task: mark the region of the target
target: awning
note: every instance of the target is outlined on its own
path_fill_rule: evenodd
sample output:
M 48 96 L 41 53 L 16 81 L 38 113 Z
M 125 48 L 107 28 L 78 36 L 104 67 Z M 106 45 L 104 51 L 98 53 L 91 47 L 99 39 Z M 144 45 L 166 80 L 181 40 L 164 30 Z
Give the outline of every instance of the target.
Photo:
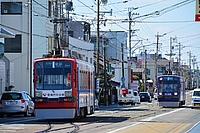
M 120 82 L 118 82 L 111 80 L 111 86 L 120 86 Z
M 0 29 L 0 38 L 15 38 L 15 34 L 11 33 L 12 32 L 5 30 L 7 29 L 1 28 Z
M 153 80 L 148 80 L 145 82 L 149 83 L 153 83 Z

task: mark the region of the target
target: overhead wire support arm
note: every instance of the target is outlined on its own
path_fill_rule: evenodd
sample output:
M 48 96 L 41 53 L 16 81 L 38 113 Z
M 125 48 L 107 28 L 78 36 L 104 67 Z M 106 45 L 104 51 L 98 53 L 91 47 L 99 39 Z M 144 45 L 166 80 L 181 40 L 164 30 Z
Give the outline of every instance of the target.
M 104 13 L 102 14 L 110 13 L 110 16 L 112 16 L 112 9 L 109 11 L 99 11 L 99 13 Z

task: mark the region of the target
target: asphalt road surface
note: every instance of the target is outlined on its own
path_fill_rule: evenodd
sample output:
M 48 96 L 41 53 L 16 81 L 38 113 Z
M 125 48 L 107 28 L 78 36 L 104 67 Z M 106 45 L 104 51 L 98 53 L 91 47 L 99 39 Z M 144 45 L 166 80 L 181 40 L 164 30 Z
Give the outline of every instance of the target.
M 198 126 L 200 119 L 200 109 L 191 109 L 190 106 L 191 96 L 188 92 L 187 98 L 187 102 L 185 106 L 181 108 L 163 108 L 158 106 L 157 101 L 153 101 L 152 103 L 144 102 L 139 105 L 133 106 L 121 106 L 115 105 L 107 106 L 100 106 L 100 110 L 94 111 L 96 113 L 83 119 L 75 120 L 37 120 L 33 117 L 25 117 L 18 115 L 19 116 L 5 117 L 0 120 L 0 133 L 45 133 L 49 132 L 54 133 L 148 133 L 194 133 L 199 130 Z

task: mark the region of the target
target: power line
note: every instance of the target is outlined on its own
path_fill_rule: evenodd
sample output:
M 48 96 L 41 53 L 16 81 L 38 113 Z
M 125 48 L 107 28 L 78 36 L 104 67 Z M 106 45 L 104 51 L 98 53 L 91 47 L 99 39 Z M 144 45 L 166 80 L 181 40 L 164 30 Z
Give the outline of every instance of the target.
M 35 0 L 33 0 L 34 2 L 42 7 L 47 10 L 49 9 L 47 8 Z
M 0 23 L 1 26 L 14 30 L 19 32 L 22 33 L 29 35 L 30 35 L 30 33 L 20 30 L 17 29 L 6 25 Z M 34 36 L 45 38 L 48 38 L 48 36 L 41 35 L 35 34 L 31 34 Z

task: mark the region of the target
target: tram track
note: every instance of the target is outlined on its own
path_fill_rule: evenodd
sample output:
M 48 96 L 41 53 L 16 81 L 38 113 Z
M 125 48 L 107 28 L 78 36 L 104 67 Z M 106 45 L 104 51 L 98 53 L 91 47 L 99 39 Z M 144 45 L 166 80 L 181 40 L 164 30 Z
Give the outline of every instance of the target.
M 78 129 L 79 131 L 79 126 L 73 123 L 74 122 L 69 122 L 70 125 L 73 125 L 71 126 L 69 126 L 60 128 L 56 128 L 56 126 L 53 126 L 51 122 L 49 121 L 47 121 L 47 129 L 46 129 L 35 133 L 42 133 L 55 132 L 64 130 L 69 129 L 72 131 L 68 131 L 65 133 L 77 133 Z
M 45 120 L 36 120 L 24 123 L 22 122 L 19 123 L 26 124 L 37 124 L 38 126 L 32 129 L 37 133 L 46 133 L 50 132 L 52 133 L 56 132 L 71 133 L 94 133 L 91 131 L 95 130 L 97 132 L 95 133 L 101 132 L 102 129 L 111 129 L 117 125 L 117 126 L 121 127 L 122 125 L 125 126 L 129 125 L 130 123 L 141 122 L 142 119 L 147 119 L 145 118 L 151 117 L 174 110 L 174 108 L 164 108 L 149 104 L 144 103 L 144 105 L 140 105 L 139 107 L 124 107 L 116 109 L 114 108 L 112 109 L 99 111 L 92 115 L 85 118 L 78 119 L 74 120 Z M 27 128 L 25 129 L 30 128 L 31 131 L 31 127 L 26 127 Z M 12 124 L 10 123 L 4 123 L 7 124 Z M 20 127 L 23 129 L 25 127 Z M 184 108 L 188 108 L 187 106 Z M 12 121 L 12 123 L 16 123 L 14 122 Z
M 157 110 L 145 108 L 135 109 L 137 108 L 130 108 L 128 109 L 123 109 L 112 111 L 108 111 L 96 113 L 98 114 L 94 116 L 90 116 L 83 119 L 79 119 L 71 121 L 67 124 L 71 124 L 66 126 L 67 123 L 65 121 L 60 128 L 55 126 L 54 125 L 56 125 L 56 123 L 60 123 L 58 121 L 53 125 L 49 120 L 47 123 L 48 127 L 44 130 L 36 133 L 42 133 L 51 132 L 62 131 L 67 133 L 71 133 L 84 132 L 90 130 L 92 130 L 108 126 L 113 124 L 117 122 L 129 121 L 132 122 L 137 121 L 141 119 L 155 115 L 162 110 Z M 132 116 L 133 111 L 138 112 L 138 114 L 136 116 Z M 145 111 L 146 109 L 147 113 L 139 113 L 140 112 Z M 125 112 L 126 115 L 125 116 L 123 112 Z M 87 125 L 87 129 L 85 128 Z M 69 131 L 64 131 L 67 130 Z
M 62 131 L 66 133 L 93 133 L 94 129 L 96 133 L 101 132 L 102 129 L 109 129 L 109 127 L 116 127 L 116 125 L 122 126 L 120 125 L 127 126 L 132 123 L 133 124 L 134 122 L 138 123 L 153 123 L 157 121 L 153 120 L 145 120 L 148 119 L 151 117 L 157 116 L 159 114 L 170 112 L 175 109 L 175 110 L 179 108 L 160 108 L 162 109 L 157 109 L 155 110 L 151 109 L 144 111 L 147 113 L 142 113 L 134 115 L 131 115 L 131 111 L 133 114 L 133 109 L 122 109 L 121 111 L 111 112 L 105 112 L 98 116 L 93 116 L 87 117 L 83 119 L 75 120 L 68 123 L 69 124 L 72 126 L 67 126 L 64 124 L 59 126 L 63 126 L 61 128 L 57 128 L 50 124 L 47 129 L 52 128 L 49 130 L 43 130 L 49 132 L 53 132 Z M 170 130 L 175 130 L 179 131 L 187 121 L 183 121 L 185 122 L 176 123 L 176 127 Z M 135 110 L 135 112 L 143 110 L 145 108 L 141 109 Z M 174 122 L 168 121 L 168 125 L 169 124 Z M 182 108 L 189 108 L 186 106 Z M 160 121 L 160 122 L 165 123 L 164 121 Z

